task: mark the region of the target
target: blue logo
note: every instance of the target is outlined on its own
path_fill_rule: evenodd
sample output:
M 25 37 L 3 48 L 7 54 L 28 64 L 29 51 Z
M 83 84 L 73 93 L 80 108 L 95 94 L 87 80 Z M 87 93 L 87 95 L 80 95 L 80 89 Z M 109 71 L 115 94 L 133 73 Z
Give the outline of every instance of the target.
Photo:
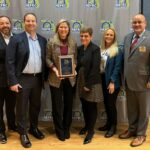
M 112 21 L 109 21 L 103 20 L 102 19 L 101 24 L 100 30 L 105 30 L 109 28 L 114 27 Z
M 10 6 L 10 0 L 0 0 L 0 8 L 3 9 L 8 9 Z
M 41 20 L 42 26 L 42 31 L 47 31 L 45 32 L 53 31 L 54 33 L 55 29 L 55 25 L 53 21 L 47 20 Z
M 129 6 L 129 0 L 116 0 L 116 7 L 121 8 L 128 8 Z
M 94 8 L 99 8 L 99 0 L 87 0 L 86 5 L 87 7 Z
M 81 20 L 71 20 L 72 26 L 72 31 L 76 32 L 80 32 L 80 30 L 83 26 L 83 24 Z
M 68 8 L 69 8 L 69 0 L 57 0 L 56 5 L 56 7 L 61 8 L 65 8 L 63 7 Z
M 31 8 L 36 9 L 34 8 L 39 8 L 40 5 L 39 0 L 26 0 L 26 6 L 27 8 Z
M 19 33 L 23 31 L 23 21 L 21 20 L 14 19 L 12 20 L 13 22 L 13 32 L 15 33 Z

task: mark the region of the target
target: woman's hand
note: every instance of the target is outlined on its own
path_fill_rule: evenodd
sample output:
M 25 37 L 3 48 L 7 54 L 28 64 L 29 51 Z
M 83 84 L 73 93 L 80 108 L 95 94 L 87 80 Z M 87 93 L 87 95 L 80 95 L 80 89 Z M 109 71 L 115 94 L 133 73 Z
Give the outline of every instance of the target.
M 113 94 L 115 90 L 115 86 L 114 83 L 110 82 L 107 89 L 108 89 L 110 94 Z
M 57 77 L 61 80 L 65 78 L 60 77 L 58 70 L 56 67 L 53 67 L 52 69 L 55 73 Z
M 83 87 L 84 91 L 89 92 L 91 90 L 89 88 L 85 87 Z

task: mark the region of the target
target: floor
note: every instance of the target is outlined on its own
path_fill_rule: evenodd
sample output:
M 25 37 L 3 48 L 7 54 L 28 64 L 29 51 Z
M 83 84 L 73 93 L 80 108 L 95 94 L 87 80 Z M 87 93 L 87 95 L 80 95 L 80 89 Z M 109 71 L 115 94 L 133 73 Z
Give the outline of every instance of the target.
M 45 139 L 41 140 L 38 140 L 33 137 L 34 136 L 29 135 L 30 140 L 32 143 L 32 147 L 29 149 L 34 150 L 111 150 L 129 150 L 133 149 L 140 150 L 149 150 L 150 148 L 150 124 L 147 133 L 147 138 L 146 142 L 142 145 L 138 147 L 134 148 L 130 147 L 129 145 L 132 139 L 122 140 L 118 139 L 118 134 L 124 131 L 127 127 L 127 125 L 123 124 L 122 125 L 118 125 L 118 129 L 116 135 L 111 138 L 107 139 L 103 136 L 104 133 L 97 130 L 97 129 L 99 125 L 98 124 L 96 125 L 95 134 L 93 139 L 91 143 L 86 145 L 83 145 L 83 142 L 84 136 L 77 135 L 82 126 L 82 122 L 79 122 L 73 123 L 71 130 L 71 138 L 67 140 L 64 142 L 59 141 L 56 137 L 54 131 L 53 127 L 52 122 L 44 122 L 40 123 L 39 127 L 43 132 L 45 135 Z M 11 133 L 6 132 L 7 136 L 8 136 L 8 140 L 7 144 L 0 144 L 0 150 L 21 150 L 26 149 L 22 147 L 19 140 L 19 136 L 17 133 L 11 132 Z

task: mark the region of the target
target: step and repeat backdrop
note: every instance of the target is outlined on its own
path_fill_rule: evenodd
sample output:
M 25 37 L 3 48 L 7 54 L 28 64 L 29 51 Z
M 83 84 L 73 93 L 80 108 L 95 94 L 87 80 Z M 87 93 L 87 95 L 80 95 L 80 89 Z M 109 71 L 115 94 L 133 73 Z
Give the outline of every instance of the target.
M 104 30 L 110 27 L 114 27 L 117 32 L 118 42 L 121 47 L 124 36 L 128 33 L 132 31 L 131 26 L 131 19 L 134 15 L 138 13 L 140 9 L 140 0 L 0 0 L 0 15 L 6 15 L 10 17 L 12 21 L 12 29 L 14 33 L 19 33 L 23 31 L 23 17 L 25 13 L 29 12 L 33 12 L 37 15 L 38 21 L 38 32 L 48 39 L 49 37 L 53 36 L 55 31 L 55 27 L 58 21 L 63 18 L 69 20 L 71 27 L 71 31 L 72 35 L 76 40 L 79 46 L 80 45 L 79 32 L 81 27 L 86 26 L 91 26 L 94 30 L 93 38 L 93 42 L 99 45 L 100 43 L 101 36 Z M 40 120 L 47 121 L 52 120 L 51 101 L 51 97 L 48 85 L 46 83 L 46 88 L 42 92 L 42 103 L 40 116 Z M 126 122 L 127 120 L 126 110 L 125 93 L 122 89 L 118 98 L 117 105 L 119 114 L 118 117 L 119 122 Z M 74 99 L 73 114 L 73 119 L 78 120 L 82 120 L 82 115 L 80 103 L 77 92 Z M 99 120 L 103 120 L 106 119 L 105 112 L 104 108 L 102 102 L 99 106 Z

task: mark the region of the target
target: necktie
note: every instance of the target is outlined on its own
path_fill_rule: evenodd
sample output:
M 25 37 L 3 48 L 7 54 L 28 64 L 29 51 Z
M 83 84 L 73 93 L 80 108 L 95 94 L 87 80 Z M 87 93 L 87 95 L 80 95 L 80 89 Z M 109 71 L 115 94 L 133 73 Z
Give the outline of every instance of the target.
M 137 34 L 136 36 L 132 42 L 131 46 L 130 47 L 130 52 L 131 52 L 133 48 L 134 48 L 138 41 L 139 37 Z

